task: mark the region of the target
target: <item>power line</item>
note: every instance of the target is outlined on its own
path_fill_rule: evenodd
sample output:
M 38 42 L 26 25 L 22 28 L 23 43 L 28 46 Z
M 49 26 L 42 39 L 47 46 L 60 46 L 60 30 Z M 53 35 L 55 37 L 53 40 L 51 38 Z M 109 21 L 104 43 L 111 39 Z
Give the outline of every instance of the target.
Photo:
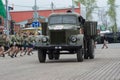
M 34 6 L 27 6 L 17 5 L 13 5 L 19 7 L 23 7 L 32 8 Z
M 95 8 L 109 8 L 109 6 L 101 6 L 103 7 L 98 6 L 98 7 Z M 115 8 L 120 7 L 120 5 L 116 5 L 113 7 L 117 7 Z M 82 7 L 80 8 L 86 8 L 86 6 Z
M 47 6 L 46 5 L 38 6 L 39 9 L 46 9 L 47 8 L 47 9 L 50 9 L 52 7 L 50 6 L 51 4 L 47 4 Z M 24 5 L 17 5 L 15 4 L 15 5 L 13 4 L 12 5 L 14 5 L 14 7 L 32 8 L 33 6 L 24 6 Z M 63 5 L 62 4 L 59 4 L 59 7 L 56 6 L 54 3 L 55 8 L 70 8 L 69 6 L 68 7 L 63 7 Z M 109 8 L 109 6 L 102 6 L 100 7 L 100 6 L 96 7 L 96 9 L 99 9 L 99 8 Z M 114 7 L 115 7 L 117 8 L 120 7 L 120 5 L 115 5 Z M 86 8 L 86 7 L 81 7 L 81 8 Z M 45 6 L 43 7 L 43 6 Z M 62 6 L 61 5 L 62 5 Z M 61 7 L 60 7 L 61 6 Z
M 14 7 L 18 7 L 25 8 L 31 8 L 31 10 L 33 6 L 26 6 L 18 5 L 14 5 Z M 64 6 L 58 7 L 54 6 L 54 9 L 58 9 L 59 7 L 59 9 L 66 8 L 72 8 L 70 6 L 62 7 Z M 39 9 L 51 9 L 51 7 L 50 6 L 42 7 L 38 6 Z

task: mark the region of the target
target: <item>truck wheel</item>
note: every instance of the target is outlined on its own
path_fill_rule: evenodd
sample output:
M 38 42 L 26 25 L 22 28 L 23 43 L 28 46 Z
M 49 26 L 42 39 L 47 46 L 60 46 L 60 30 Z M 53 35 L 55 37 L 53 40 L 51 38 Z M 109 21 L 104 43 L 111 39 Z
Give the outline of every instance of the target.
M 79 62 L 83 62 L 83 55 L 82 50 L 78 50 L 77 53 L 77 61 Z
M 55 60 L 59 60 L 60 54 L 59 53 L 55 53 L 54 56 Z
M 89 56 L 86 50 L 84 52 L 84 59 L 88 59 Z
M 44 50 L 40 50 L 39 48 L 38 53 L 38 58 L 40 63 L 45 63 L 46 57 L 46 51 Z
M 84 36 L 84 59 L 88 59 L 89 56 L 87 52 L 87 40 Z
M 94 59 L 94 41 L 91 39 L 89 42 L 88 49 L 89 57 L 90 59 Z
M 54 56 L 53 58 L 53 53 L 49 53 L 48 56 L 49 59 L 52 60 L 53 60 Z

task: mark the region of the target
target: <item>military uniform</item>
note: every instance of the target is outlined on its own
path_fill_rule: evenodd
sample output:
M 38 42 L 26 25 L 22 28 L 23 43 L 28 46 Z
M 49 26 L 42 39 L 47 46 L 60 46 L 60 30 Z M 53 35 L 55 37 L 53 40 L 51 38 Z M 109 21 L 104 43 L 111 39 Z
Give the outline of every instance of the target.
M 22 35 L 20 38 L 20 43 L 21 47 L 24 47 L 24 37 Z
M 4 50 L 5 46 L 6 48 L 7 43 L 6 38 L 8 37 L 4 34 L 2 35 L 0 35 L 0 57 L 2 54 L 2 57 L 5 57 Z
M 4 34 L 0 36 L 0 47 L 3 46 L 4 46 L 5 50 L 7 50 L 9 46 L 9 41 L 7 39 L 7 35 Z M 4 35 L 4 39 L 3 37 Z
M 0 47 L 3 46 L 5 47 L 6 45 L 6 39 L 2 37 L 4 36 L 2 35 L 0 35 Z
M 25 49 L 28 47 L 28 37 L 29 36 L 25 35 L 22 37 L 24 38 L 22 43 Z
M 10 53 L 11 58 L 13 58 L 15 54 L 16 48 L 17 43 L 16 45 L 17 41 L 17 40 L 15 35 L 11 35 L 10 38 L 12 40 L 9 40 L 10 46 L 12 50 L 11 51 L 11 55 Z
M 21 46 L 21 37 L 18 35 L 14 36 L 16 37 L 16 46 L 20 48 Z
M 29 48 L 33 48 L 34 47 L 33 43 L 35 42 L 35 36 L 33 35 L 31 36 L 29 36 L 29 41 L 28 39 L 29 47 Z
M 10 46 L 13 47 L 11 46 L 16 46 L 16 40 L 17 42 L 15 35 L 11 35 L 11 36 Z

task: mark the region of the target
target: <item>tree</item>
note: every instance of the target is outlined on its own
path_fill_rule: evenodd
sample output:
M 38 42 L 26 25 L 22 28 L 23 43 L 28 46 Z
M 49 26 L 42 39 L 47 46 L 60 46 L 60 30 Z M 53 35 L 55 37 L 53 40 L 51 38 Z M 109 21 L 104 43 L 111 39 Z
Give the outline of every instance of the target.
M 114 34 L 114 42 L 117 42 L 117 35 L 116 34 L 117 30 L 117 26 L 116 17 L 117 13 L 116 15 L 116 10 L 115 1 L 117 0 L 108 0 L 107 2 L 109 6 L 108 12 L 107 13 L 110 19 L 111 24 L 111 28 Z
M 117 13 L 116 15 L 116 10 L 115 1 L 117 0 L 108 0 L 107 2 L 109 6 L 108 12 L 107 13 L 110 19 L 112 31 L 115 32 L 117 32 L 117 26 L 116 17 Z
M 95 8 L 97 8 L 96 1 L 97 0 L 74 0 L 77 5 L 78 3 L 79 2 L 85 6 L 86 8 L 86 20 L 91 20 L 92 18 L 92 14 Z

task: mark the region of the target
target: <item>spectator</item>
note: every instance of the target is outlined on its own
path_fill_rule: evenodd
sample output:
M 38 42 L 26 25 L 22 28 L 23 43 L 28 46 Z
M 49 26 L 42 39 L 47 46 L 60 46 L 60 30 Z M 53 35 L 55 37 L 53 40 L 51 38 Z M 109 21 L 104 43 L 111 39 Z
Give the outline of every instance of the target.
M 104 40 L 102 48 L 103 50 L 104 47 L 108 48 L 107 44 L 108 42 L 107 38 L 104 36 L 103 40 L 104 38 Z

